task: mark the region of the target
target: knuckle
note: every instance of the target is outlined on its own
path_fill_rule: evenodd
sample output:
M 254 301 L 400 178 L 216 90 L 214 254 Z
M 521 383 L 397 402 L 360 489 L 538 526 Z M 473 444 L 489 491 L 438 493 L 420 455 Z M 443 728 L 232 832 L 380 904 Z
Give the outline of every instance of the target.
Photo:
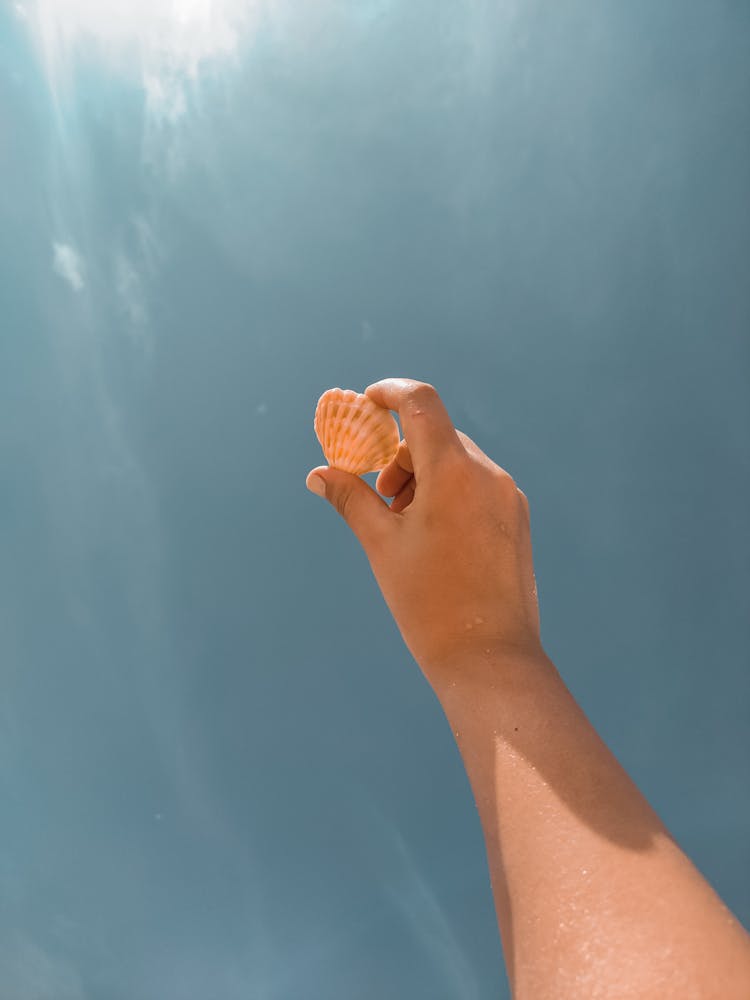
M 527 496 L 519 488 L 518 493 L 523 519 L 527 527 L 530 527 L 530 523 L 531 519 L 530 514 L 530 505 Z
M 433 473 L 443 476 L 458 487 L 468 487 L 472 480 L 474 471 L 467 453 L 461 448 L 446 447 L 432 458 L 430 467 Z
M 513 520 L 520 515 L 522 507 L 519 503 L 518 492 L 512 477 L 507 473 L 501 470 L 492 472 L 492 492 L 499 509 L 505 512 L 504 516 Z
M 421 404 L 429 402 L 437 396 L 437 391 L 430 383 L 416 382 L 411 385 L 408 391 L 406 397 L 409 403 L 413 406 L 419 407 Z
M 495 466 L 492 472 L 493 479 L 496 489 L 504 496 L 512 496 L 516 491 L 516 485 L 511 475 L 506 471 L 498 466 Z

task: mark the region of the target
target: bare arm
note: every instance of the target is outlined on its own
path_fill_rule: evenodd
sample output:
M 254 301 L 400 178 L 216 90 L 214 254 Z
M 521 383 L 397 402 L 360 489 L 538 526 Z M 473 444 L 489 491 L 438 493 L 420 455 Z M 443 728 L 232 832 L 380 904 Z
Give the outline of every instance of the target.
M 477 803 L 484 832 L 495 901 L 509 978 L 517 998 L 624 998 L 741 1000 L 750 994 L 750 951 L 744 930 L 669 835 L 662 823 L 594 730 L 546 656 L 534 660 L 488 655 L 476 684 L 447 689 L 440 698 L 453 729 Z M 455 668 L 476 672 L 471 659 Z
M 378 491 L 395 498 L 390 508 L 363 480 L 334 469 L 318 469 L 326 483 L 325 495 L 346 519 L 364 547 L 379 586 L 407 644 L 438 697 L 455 736 L 479 808 L 508 975 L 517 1000 L 638 998 L 644 1000 L 743 1000 L 750 995 L 750 942 L 745 931 L 672 839 L 660 820 L 596 733 L 542 648 L 531 549 L 528 502 L 511 478 L 453 425 L 433 387 L 407 379 L 388 379 L 365 390 L 376 403 L 399 412 L 405 439 L 395 460 L 378 476 Z

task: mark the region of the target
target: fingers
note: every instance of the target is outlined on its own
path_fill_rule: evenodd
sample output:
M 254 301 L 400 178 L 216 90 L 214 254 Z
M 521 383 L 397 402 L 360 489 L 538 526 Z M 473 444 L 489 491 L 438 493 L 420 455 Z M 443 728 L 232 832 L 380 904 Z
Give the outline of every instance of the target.
M 377 490 L 381 495 L 394 498 L 390 508 L 392 512 L 398 512 L 410 504 L 414 497 L 415 487 L 413 464 L 406 439 L 402 439 L 397 452 L 393 459 L 380 472 L 375 485 Z M 456 429 L 456 434 L 465 451 L 483 464 L 494 467 L 493 463 L 468 435 Z
M 410 474 L 413 474 L 414 469 L 408 445 L 405 439 L 401 439 L 395 460 L 401 468 L 403 470 Z
M 387 378 L 367 387 L 364 393 L 379 405 L 397 412 L 417 478 L 428 467 L 441 459 L 448 453 L 462 447 L 456 431 L 441 399 L 432 385 L 405 378 Z
M 408 445 L 405 439 L 402 439 L 397 452 L 393 459 L 380 471 L 375 485 L 378 492 L 384 496 L 398 498 L 399 494 L 409 482 L 413 480 L 413 465 Z M 456 428 L 455 432 L 465 452 L 480 464 L 494 471 L 504 471 L 484 453 L 480 447 L 465 433 Z M 524 494 L 519 489 L 520 499 L 526 506 L 526 517 L 528 521 L 528 505 Z M 398 510 L 399 503 L 391 503 L 391 510 Z M 413 495 L 413 490 L 411 495 L 403 506 L 411 502 Z
M 385 496 L 395 496 L 413 475 L 413 466 L 407 443 L 402 439 L 396 454 L 389 464 L 381 470 L 375 483 L 377 491 Z
M 416 482 L 413 476 L 412 476 L 394 498 L 390 506 L 391 513 L 401 513 L 404 509 L 410 505 L 415 496 Z
M 369 557 L 373 551 L 387 535 L 391 524 L 391 512 L 388 505 L 362 478 L 332 467 L 322 466 L 311 470 L 307 477 L 306 484 L 312 492 L 317 492 L 315 479 L 323 480 L 324 490 L 322 494 L 344 519 L 355 534 Z

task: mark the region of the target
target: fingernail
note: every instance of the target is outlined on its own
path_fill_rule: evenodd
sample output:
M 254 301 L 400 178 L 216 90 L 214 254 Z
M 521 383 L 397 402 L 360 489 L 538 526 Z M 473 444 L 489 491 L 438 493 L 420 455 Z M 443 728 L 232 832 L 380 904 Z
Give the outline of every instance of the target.
M 306 481 L 306 485 L 309 490 L 319 496 L 324 497 L 325 495 L 325 481 L 318 475 L 313 474 L 308 477 Z

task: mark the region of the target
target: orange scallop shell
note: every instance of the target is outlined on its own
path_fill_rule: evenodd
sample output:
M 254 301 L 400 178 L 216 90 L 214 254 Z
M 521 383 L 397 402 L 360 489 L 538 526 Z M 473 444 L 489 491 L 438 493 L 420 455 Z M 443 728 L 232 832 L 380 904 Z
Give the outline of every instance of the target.
M 389 410 L 377 405 L 366 395 L 333 387 L 322 394 L 317 404 L 314 421 L 314 428 L 329 466 L 358 475 L 379 470 L 386 466 L 396 454 L 400 439 L 398 424 Z

